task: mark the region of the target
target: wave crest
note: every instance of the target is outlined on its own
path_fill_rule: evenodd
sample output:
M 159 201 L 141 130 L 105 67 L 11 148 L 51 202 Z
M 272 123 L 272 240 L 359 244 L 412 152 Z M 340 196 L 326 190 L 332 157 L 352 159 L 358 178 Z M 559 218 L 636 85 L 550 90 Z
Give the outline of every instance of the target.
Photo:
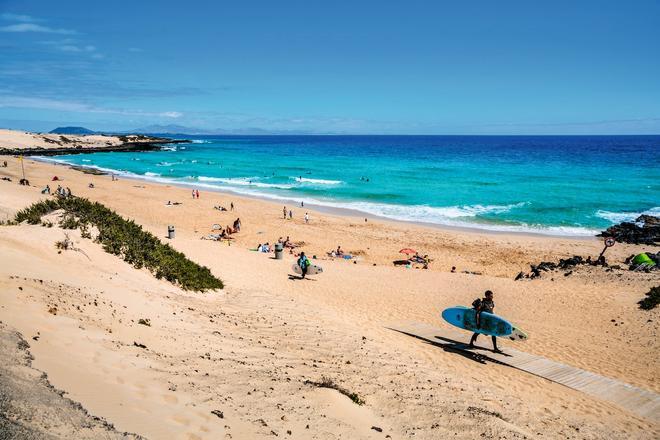
M 609 221 L 613 224 L 617 224 L 623 222 L 632 222 L 641 215 L 645 215 L 660 216 L 660 207 L 655 207 L 648 210 L 641 212 L 616 212 L 601 210 L 596 211 L 596 216 Z
M 296 181 L 297 182 L 304 183 L 308 183 L 322 185 L 338 185 L 344 183 L 343 181 L 339 180 L 318 179 L 299 177 L 289 177 L 292 179 Z

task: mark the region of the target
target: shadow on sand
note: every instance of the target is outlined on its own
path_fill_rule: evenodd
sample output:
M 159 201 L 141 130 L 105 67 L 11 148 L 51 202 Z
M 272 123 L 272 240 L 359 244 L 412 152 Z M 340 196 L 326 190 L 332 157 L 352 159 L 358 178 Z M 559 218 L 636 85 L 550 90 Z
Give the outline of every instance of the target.
M 465 343 L 441 336 L 435 336 L 435 339 L 430 339 L 418 335 L 387 327 L 389 329 L 421 340 L 428 344 L 441 348 L 447 352 L 454 353 L 481 364 L 486 364 L 489 362 L 502 365 L 507 365 L 507 364 L 491 357 L 486 354 L 479 353 L 476 351 L 493 351 L 477 346 L 471 348 Z M 510 357 L 512 356 L 505 353 L 498 353 L 499 356 L 505 356 Z

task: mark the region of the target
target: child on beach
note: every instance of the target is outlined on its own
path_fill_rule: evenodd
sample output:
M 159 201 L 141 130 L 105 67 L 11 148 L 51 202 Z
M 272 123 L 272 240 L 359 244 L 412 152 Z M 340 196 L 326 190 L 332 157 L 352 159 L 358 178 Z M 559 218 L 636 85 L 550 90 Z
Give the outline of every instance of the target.
M 308 212 L 307 214 L 306 212 L 304 217 L 305 223 L 309 223 L 309 217 Z

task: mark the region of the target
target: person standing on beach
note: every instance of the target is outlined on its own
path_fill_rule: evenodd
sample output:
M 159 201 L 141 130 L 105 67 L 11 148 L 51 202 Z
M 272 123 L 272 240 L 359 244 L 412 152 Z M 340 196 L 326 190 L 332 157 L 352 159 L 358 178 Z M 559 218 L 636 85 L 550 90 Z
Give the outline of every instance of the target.
M 309 260 L 306 256 L 304 252 L 301 252 L 300 256 L 297 262 L 298 266 L 301 268 L 301 272 L 302 272 L 301 278 L 304 279 L 308 270 L 309 265 L 311 264 Z
M 308 212 L 307 214 L 306 212 L 304 217 L 305 223 L 309 223 L 309 217 Z
M 195 191 L 193 188 L 192 193 L 192 198 L 195 199 Z
M 233 200 L 230 204 L 230 211 L 234 211 L 234 205 Z
M 287 215 L 287 210 L 285 205 L 283 208 L 283 218 L 286 219 Z
M 479 301 L 476 310 L 476 322 L 477 328 L 481 328 L 481 312 L 493 313 L 494 307 L 493 295 L 493 291 L 487 290 L 484 295 L 485 297 Z M 476 332 L 472 336 L 469 345 L 470 348 L 474 348 L 474 344 L 480 334 Z M 495 336 L 492 335 L 493 351 L 497 353 L 501 353 L 501 350 L 498 349 Z
M 293 218 L 293 214 L 292 210 L 289 210 L 289 219 L 291 220 Z
M 195 190 L 196 198 L 198 199 L 200 198 L 200 194 L 198 190 Z

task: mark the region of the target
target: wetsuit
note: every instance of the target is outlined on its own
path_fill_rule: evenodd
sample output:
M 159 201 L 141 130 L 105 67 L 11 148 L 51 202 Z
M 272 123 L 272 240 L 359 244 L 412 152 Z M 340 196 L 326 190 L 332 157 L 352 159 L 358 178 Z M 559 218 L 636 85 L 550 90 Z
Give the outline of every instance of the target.
M 493 313 L 494 306 L 494 301 L 490 300 L 486 298 L 483 298 L 477 311 L 476 314 L 477 327 L 481 329 L 481 316 L 480 316 L 482 312 Z M 473 347 L 479 335 L 480 334 L 475 332 L 472 336 L 470 342 L 470 346 Z M 492 336 L 494 351 L 500 351 L 497 347 L 496 341 L 496 337 Z

